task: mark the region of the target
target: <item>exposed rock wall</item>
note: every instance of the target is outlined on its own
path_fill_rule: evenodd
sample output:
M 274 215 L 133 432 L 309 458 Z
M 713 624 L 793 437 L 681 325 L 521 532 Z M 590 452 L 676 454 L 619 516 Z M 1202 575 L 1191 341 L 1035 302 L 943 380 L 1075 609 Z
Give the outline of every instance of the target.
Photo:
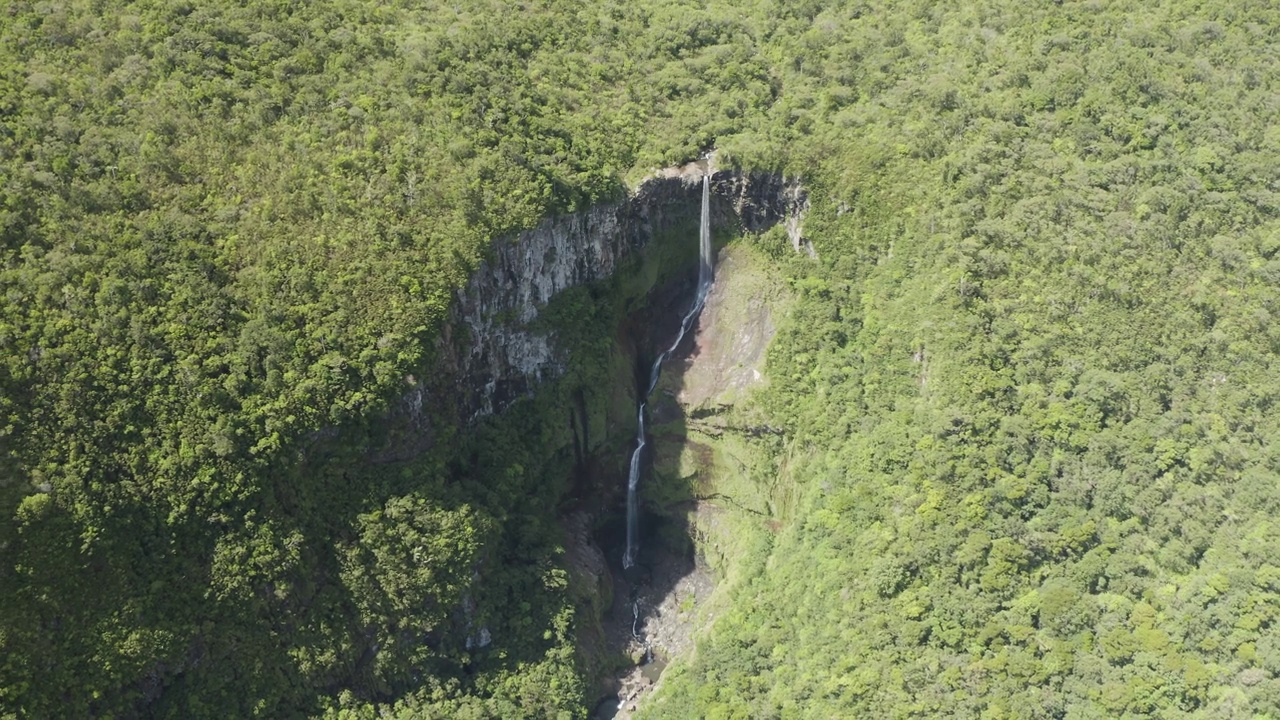
M 476 270 L 467 286 L 459 291 L 448 327 L 441 340 L 441 358 L 453 379 L 451 393 L 458 401 L 459 420 L 466 422 L 501 411 L 516 400 L 531 393 L 540 382 L 560 376 L 568 363 L 552 331 L 530 327 L 542 307 L 561 291 L 610 277 L 628 257 L 644 248 L 655 235 L 682 222 L 696 220 L 700 204 L 700 183 L 707 166 L 700 163 L 660 173 L 642 182 L 621 201 L 599 205 L 579 213 L 550 218 L 515 237 L 496 240 L 491 257 Z M 807 245 L 801 237 L 801 218 L 809 205 L 800 183 L 770 174 L 721 171 L 713 173 L 712 190 L 717 224 L 732 218 L 746 230 L 758 232 L 783 221 L 797 249 Z M 406 403 L 421 402 L 421 390 L 406 398 Z

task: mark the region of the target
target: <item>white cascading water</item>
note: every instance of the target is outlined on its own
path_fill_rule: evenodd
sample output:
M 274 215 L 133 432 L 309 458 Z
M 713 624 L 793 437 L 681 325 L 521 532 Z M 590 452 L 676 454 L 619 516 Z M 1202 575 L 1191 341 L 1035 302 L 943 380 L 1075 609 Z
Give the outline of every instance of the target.
M 641 396 L 638 411 L 637 444 L 630 461 L 626 506 L 627 516 L 627 536 L 623 564 L 624 569 L 629 569 L 635 565 L 638 549 L 638 513 L 637 490 L 641 467 L 642 453 L 647 444 L 645 415 L 648 397 L 654 389 L 659 378 L 663 363 L 674 353 L 697 317 L 705 302 L 713 280 L 713 262 L 709 215 L 710 175 L 706 174 L 703 179 L 699 243 L 699 270 L 698 283 L 694 301 L 690 309 L 682 319 L 679 332 L 671 346 L 657 357 L 652 365 L 647 386 Z

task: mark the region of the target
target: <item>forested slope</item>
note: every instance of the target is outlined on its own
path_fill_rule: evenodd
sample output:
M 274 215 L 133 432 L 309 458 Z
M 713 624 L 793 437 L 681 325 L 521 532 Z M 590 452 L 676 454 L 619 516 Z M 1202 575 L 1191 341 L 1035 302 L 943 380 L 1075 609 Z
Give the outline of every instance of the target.
M 1280 709 L 1280 550 L 1277 399 L 1278 159 L 1275 13 L 1261 3 L 1214 7 L 1175 3 L 968 4 L 965 9 L 848 8 L 822 11 L 794 51 L 824 84 L 842 68 L 850 75 L 844 107 L 819 111 L 816 145 L 836 154 L 808 178 L 815 205 L 805 228 L 824 262 L 791 270 L 803 296 L 794 322 L 770 350 L 771 388 L 759 401 L 789 428 L 785 474 L 805 497 L 792 518 L 762 543 L 743 540 L 749 571 L 687 667 L 674 672 L 645 717 L 1273 717 Z
M 451 298 L 493 238 L 621 193 L 620 179 L 718 147 L 724 162 L 803 173 L 814 205 L 804 227 L 819 259 L 777 257 L 800 299 L 770 352 L 769 385 L 750 410 L 785 428 L 783 480 L 803 501 L 744 537 L 729 601 L 688 664 L 673 666 L 651 714 L 672 717 L 1250 715 L 1280 708 L 1280 531 L 1276 444 L 1279 133 L 1276 129 L 1279 13 L 1266 2 L 904 3 L 875 2 L 702 4 L 646 1 L 622 3 L 10 3 L 0 23 L 0 713 L 22 716 L 296 716 L 400 702 L 404 713 L 461 717 L 584 714 L 581 670 L 572 660 L 572 609 L 555 562 L 556 468 L 540 455 L 536 404 L 507 425 L 442 433 L 444 450 L 393 471 L 365 463 L 381 417 L 412 376 L 433 373 L 431 350 Z M 482 658 L 448 636 L 473 567 L 486 566 L 497 646 Z

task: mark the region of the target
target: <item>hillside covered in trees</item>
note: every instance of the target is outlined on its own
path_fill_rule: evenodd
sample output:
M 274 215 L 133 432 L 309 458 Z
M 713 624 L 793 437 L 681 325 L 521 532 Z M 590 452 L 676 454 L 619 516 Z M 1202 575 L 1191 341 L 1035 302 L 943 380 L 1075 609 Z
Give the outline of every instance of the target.
M 155 2 L 10 2 L 0 25 L 0 717 L 586 717 L 595 667 L 579 645 L 591 618 L 564 565 L 559 515 L 571 491 L 563 411 L 576 391 L 611 376 L 593 365 L 626 304 L 619 283 L 574 298 L 547 315 L 582 352 L 566 379 L 497 418 L 467 424 L 438 409 L 429 450 L 390 462 L 377 455 L 406 385 L 443 374 L 439 350 L 451 303 L 495 239 L 623 195 L 627 182 L 715 148 L 722 164 L 802 176 L 811 202 L 803 230 L 817 257 L 792 253 L 778 232 L 747 240 L 796 297 L 768 352 L 767 382 L 734 412 L 780 430 L 753 440 L 769 517 L 737 517 L 715 617 L 641 710 L 642 717 L 1280 717 L 1280 367 L 1280 127 L 1280 11 L 1267 2 L 678 2 Z

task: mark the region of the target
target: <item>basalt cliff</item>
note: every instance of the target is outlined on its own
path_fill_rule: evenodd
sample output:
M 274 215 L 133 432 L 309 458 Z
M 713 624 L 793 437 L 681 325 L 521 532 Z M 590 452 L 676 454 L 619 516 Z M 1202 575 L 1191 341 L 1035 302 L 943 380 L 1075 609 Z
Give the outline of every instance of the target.
M 540 383 L 559 377 L 566 370 L 566 351 L 557 341 L 555 328 L 537 324 L 541 309 L 561 292 L 608 278 L 666 234 L 685 225 L 693 230 L 686 242 L 696 246 L 701 180 L 707 169 L 702 162 L 686 166 L 662 171 L 643 180 L 620 200 L 575 213 L 549 218 L 530 230 L 494 241 L 490 257 L 478 268 L 467 285 L 460 291 L 438 349 L 449 376 L 447 392 L 455 419 L 463 423 L 501 412 L 518 399 L 529 396 Z M 783 222 L 794 249 L 812 251 L 801 226 L 809 198 L 798 180 L 768 173 L 721 170 L 712 172 L 712 222 L 717 228 L 734 227 L 754 233 Z M 418 385 L 405 398 L 403 405 L 417 419 L 427 386 Z

